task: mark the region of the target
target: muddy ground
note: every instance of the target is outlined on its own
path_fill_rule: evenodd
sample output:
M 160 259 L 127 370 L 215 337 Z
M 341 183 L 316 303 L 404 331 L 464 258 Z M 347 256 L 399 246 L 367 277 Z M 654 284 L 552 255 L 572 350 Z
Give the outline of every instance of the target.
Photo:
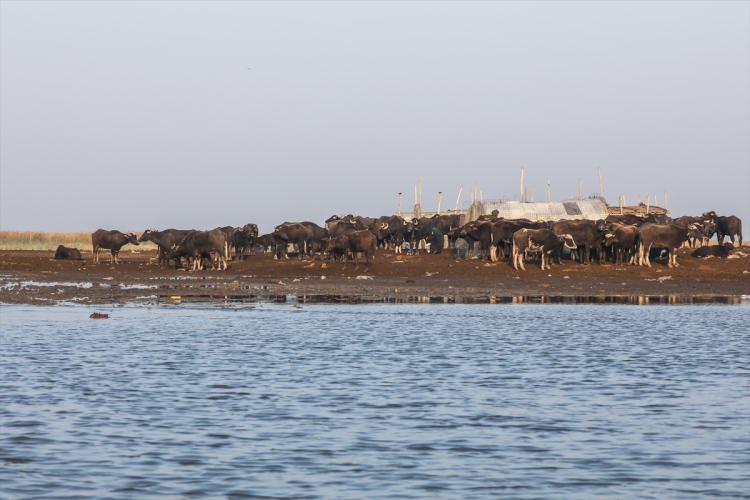
M 157 266 L 153 252 L 136 253 L 122 252 L 120 264 L 92 263 L 90 254 L 86 252 L 84 262 L 54 261 L 52 252 L 34 251 L 0 251 L 0 302 L 37 304 L 71 302 L 96 304 L 129 302 L 164 303 L 199 301 L 255 301 L 259 300 L 317 302 L 465 302 L 552 301 L 556 298 L 572 301 L 618 301 L 642 303 L 646 295 L 657 301 L 701 301 L 713 296 L 750 296 L 750 248 L 746 247 L 737 258 L 700 260 L 690 256 L 687 249 L 680 252 L 678 268 L 670 269 L 663 263 L 655 263 L 652 269 L 626 265 L 600 264 L 582 265 L 568 260 L 544 272 L 534 263 L 527 263 L 527 272 L 517 272 L 505 262 L 491 263 L 484 260 L 459 260 L 447 255 L 398 256 L 390 252 L 379 252 L 371 268 L 311 259 L 278 261 L 269 255 L 255 255 L 242 262 L 231 262 L 228 271 L 186 271 Z

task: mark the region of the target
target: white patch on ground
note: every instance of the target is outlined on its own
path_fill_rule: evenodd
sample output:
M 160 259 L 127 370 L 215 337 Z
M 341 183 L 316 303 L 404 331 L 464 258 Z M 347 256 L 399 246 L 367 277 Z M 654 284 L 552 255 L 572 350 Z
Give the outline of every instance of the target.
M 28 281 L 9 281 L 0 285 L 0 289 L 7 290 L 14 290 L 17 286 L 19 290 L 31 288 L 54 287 L 75 288 L 81 288 L 85 289 L 94 287 L 91 282 L 51 282 L 27 280 Z

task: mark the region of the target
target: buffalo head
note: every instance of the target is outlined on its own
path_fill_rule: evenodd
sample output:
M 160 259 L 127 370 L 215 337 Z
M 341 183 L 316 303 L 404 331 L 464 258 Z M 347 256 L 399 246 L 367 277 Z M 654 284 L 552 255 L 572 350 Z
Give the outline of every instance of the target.
M 577 248 L 577 246 L 571 234 L 565 234 L 558 237 L 559 239 L 563 244 L 563 246 L 567 248 L 572 250 Z

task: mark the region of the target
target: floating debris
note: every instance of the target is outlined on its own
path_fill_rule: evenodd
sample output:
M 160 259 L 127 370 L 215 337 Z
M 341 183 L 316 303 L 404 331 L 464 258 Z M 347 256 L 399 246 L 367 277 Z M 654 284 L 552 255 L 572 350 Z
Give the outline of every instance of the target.
M 105 319 L 109 318 L 109 315 L 105 313 L 100 313 L 94 312 L 88 317 L 91 319 Z

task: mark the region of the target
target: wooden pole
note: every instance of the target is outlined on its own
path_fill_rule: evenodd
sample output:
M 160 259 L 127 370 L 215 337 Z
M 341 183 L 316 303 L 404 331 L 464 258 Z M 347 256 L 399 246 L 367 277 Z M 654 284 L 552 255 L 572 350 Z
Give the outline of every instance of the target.
M 624 196 L 620 194 L 619 199 L 620 215 L 623 215 L 624 211 Z
M 650 194 L 647 194 L 646 209 L 646 214 L 648 214 L 650 210 L 650 206 L 651 196 Z
M 547 202 L 550 203 L 551 201 L 551 181 L 548 177 L 547 182 Z
M 400 218 L 402 214 L 402 192 L 400 192 L 399 191 L 398 196 L 397 214 Z
M 438 192 L 437 210 L 437 214 L 440 215 L 442 202 L 442 192 Z

